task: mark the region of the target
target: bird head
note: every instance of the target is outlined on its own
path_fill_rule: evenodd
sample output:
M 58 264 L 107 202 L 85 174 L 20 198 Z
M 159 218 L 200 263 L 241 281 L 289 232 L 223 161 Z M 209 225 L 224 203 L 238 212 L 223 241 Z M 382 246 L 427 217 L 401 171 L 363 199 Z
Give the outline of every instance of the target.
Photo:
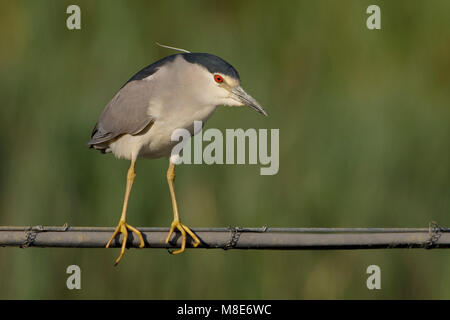
M 202 80 L 199 83 L 199 94 L 203 96 L 204 100 L 214 105 L 235 106 L 247 106 L 266 116 L 267 114 L 259 103 L 242 88 L 240 84 L 240 78 L 238 73 L 234 67 L 222 59 L 214 55 L 205 53 L 183 53 L 182 55 L 185 61 L 200 67 Z M 194 80 L 198 81 L 198 77 Z

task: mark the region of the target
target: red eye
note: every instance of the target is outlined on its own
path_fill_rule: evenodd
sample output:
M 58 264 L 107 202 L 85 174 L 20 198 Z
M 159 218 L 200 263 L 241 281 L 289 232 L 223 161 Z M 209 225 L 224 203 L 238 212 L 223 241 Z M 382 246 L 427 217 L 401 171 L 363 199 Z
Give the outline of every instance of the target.
M 223 81 L 223 77 L 217 74 L 213 76 L 215 77 L 214 78 L 217 83 L 222 83 Z

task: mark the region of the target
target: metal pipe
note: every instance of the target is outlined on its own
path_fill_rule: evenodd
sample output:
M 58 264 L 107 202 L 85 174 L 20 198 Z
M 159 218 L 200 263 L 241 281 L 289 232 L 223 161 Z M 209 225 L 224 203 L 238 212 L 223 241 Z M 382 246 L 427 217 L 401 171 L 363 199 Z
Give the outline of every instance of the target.
M 340 249 L 370 249 L 393 248 L 450 248 L 450 229 L 439 227 L 435 224 L 430 224 L 430 228 L 266 228 L 241 228 L 237 227 L 221 228 L 196 228 L 192 229 L 202 242 L 197 248 L 247 249 L 305 250 Z M 65 225 L 61 227 L 50 226 L 20 227 L 0 227 L 0 246 L 35 247 L 101 248 L 105 246 L 115 228 L 103 227 L 69 227 Z M 143 235 L 146 248 L 177 248 L 182 244 L 178 233 L 169 244 L 164 243 L 169 229 L 167 228 L 139 228 Z M 129 232 L 128 247 L 139 247 L 139 241 L 136 236 Z M 119 247 L 123 236 L 119 236 L 112 243 L 111 247 Z M 193 246 L 188 238 L 187 248 Z

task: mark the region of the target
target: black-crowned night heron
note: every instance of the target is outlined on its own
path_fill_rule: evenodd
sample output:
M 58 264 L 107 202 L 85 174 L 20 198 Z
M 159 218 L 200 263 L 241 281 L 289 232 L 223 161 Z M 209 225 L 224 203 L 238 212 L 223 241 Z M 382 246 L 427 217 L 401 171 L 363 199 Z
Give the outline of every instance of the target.
M 105 153 L 112 152 L 116 157 L 131 160 L 131 164 L 128 170 L 126 188 L 121 217 L 117 226 L 106 247 L 110 246 L 112 240 L 119 234 L 123 233 L 123 241 L 120 254 L 116 261 L 116 265 L 124 254 L 129 230 L 140 238 L 140 248 L 144 247 L 144 241 L 140 231 L 130 225 L 126 221 L 127 206 L 131 188 L 136 175 L 134 168 L 137 157 L 151 159 L 171 156 L 171 150 L 179 142 L 170 140 L 174 130 L 181 128 L 187 129 L 193 136 L 193 121 L 206 121 L 220 105 L 229 106 L 241 106 L 246 105 L 265 115 L 267 115 L 259 103 L 242 89 L 238 73 L 230 64 L 215 55 L 204 53 L 192 53 L 182 50 L 183 52 L 166 57 L 148 66 L 137 73 L 124 85 L 106 106 L 93 130 L 89 146 Z M 176 254 L 184 251 L 188 233 L 192 238 L 194 247 L 201 242 L 192 231 L 180 221 L 174 189 L 175 165 L 170 160 L 167 177 L 172 202 L 174 218 L 166 240 L 167 244 L 176 229 L 182 234 L 182 247 L 171 253 Z

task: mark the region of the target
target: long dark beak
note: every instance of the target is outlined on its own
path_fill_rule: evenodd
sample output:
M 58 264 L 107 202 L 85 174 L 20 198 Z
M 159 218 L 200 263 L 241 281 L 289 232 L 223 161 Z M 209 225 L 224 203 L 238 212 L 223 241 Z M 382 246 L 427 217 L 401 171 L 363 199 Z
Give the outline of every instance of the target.
M 231 89 L 232 97 L 235 100 L 243 104 L 252 108 L 265 116 L 267 116 L 267 114 L 261 106 L 253 97 L 246 93 L 242 87 L 238 86 Z

